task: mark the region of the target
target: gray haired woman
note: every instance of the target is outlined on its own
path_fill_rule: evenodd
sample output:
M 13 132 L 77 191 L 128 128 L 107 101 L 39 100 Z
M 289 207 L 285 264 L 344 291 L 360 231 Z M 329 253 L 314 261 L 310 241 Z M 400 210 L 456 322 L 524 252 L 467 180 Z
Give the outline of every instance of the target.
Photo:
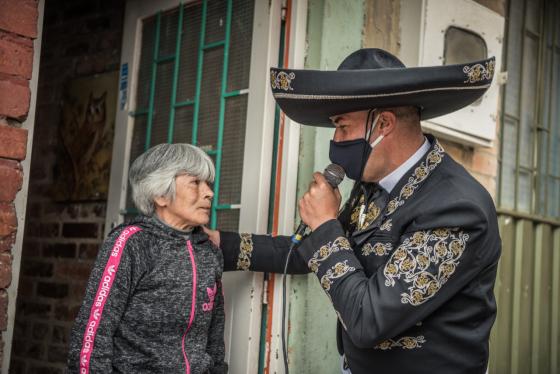
M 226 373 L 228 368 L 224 361 L 224 315 L 221 279 L 223 268 L 223 255 L 209 240 L 202 228 L 209 220 L 213 192 L 210 184 L 214 179 L 215 170 L 212 161 L 200 148 L 187 144 L 161 144 L 148 150 L 133 162 L 129 174 L 133 200 L 141 215 L 131 221 L 116 227 L 104 242 L 91 273 L 85 296 L 71 335 L 68 371 L 75 373 L 101 372 L 138 373 Z

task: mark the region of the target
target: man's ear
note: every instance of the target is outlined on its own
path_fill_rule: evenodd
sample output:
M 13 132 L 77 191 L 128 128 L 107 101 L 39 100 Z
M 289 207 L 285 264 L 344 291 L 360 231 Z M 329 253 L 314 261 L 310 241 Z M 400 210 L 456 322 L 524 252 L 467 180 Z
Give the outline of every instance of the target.
M 382 134 L 386 136 L 387 135 L 393 131 L 396 125 L 397 120 L 396 115 L 392 112 L 388 111 L 384 111 L 380 114 L 379 123 L 379 127 L 381 131 Z
M 167 197 L 161 196 L 159 196 L 155 198 L 154 199 L 155 204 L 159 207 L 166 207 L 168 204 L 169 206 L 169 200 Z

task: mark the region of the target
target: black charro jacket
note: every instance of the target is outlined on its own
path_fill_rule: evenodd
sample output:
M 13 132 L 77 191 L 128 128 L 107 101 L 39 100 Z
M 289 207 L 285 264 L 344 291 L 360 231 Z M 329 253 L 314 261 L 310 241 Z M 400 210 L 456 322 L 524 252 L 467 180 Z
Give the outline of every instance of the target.
M 314 272 L 331 301 L 338 317 L 338 348 L 345 356 L 353 374 L 390 373 L 446 374 L 455 373 L 476 374 L 485 372 L 489 357 L 488 343 L 490 331 L 496 317 L 496 306 L 493 290 L 501 248 L 495 207 L 487 191 L 461 166 L 450 157 L 433 137 L 428 136 L 432 148 L 398 183 L 390 194 L 388 203 L 377 220 L 373 210 L 363 227 L 358 227 L 357 216 L 361 202 L 361 192 L 354 194 L 338 219 L 326 222 L 314 231 L 293 254 L 289 269 L 289 273 Z M 222 246 L 226 271 L 235 269 L 282 272 L 290 238 L 222 232 Z

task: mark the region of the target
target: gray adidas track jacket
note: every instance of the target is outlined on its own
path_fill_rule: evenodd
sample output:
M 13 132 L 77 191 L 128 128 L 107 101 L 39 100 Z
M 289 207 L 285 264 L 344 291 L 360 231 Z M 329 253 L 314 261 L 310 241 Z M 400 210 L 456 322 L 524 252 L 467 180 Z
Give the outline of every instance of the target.
M 224 362 L 224 315 L 221 279 L 223 268 L 222 252 L 214 247 L 200 228 L 188 233 L 172 229 L 155 218 L 141 216 L 113 230 L 100 250 L 88 283 L 84 300 L 71 334 L 68 368 L 70 373 L 159 373 L 172 374 L 223 373 L 227 372 L 227 366 Z

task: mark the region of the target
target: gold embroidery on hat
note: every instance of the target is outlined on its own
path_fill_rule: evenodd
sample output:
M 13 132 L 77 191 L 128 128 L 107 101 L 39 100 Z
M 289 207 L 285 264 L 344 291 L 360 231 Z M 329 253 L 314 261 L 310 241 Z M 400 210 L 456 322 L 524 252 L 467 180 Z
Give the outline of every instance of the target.
M 349 242 L 346 237 L 341 236 L 336 238 L 333 242 L 329 242 L 319 248 L 319 250 L 314 253 L 312 258 L 308 262 L 308 266 L 312 272 L 317 273 L 321 262 L 325 261 L 331 254 L 343 250 L 352 250 Z
M 240 252 L 238 256 L 237 267 L 238 270 L 249 270 L 251 262 L 251 257 L 253 249 L 252 235 L 248 233 L 241 233 L 240 236 L 241 240 L 240 245 Z
M 355 268 L 347 264 L 348 260 L 344 260 L 343 262 L 339 262 L 337 263 L 329 269 L 327 271 L 322 277 L 320 282 L 325 291 L 329 291 L 331 286 L 337 278 L 339 278 L 343 276 L 349 272 L 356 270 Z
M 477 64 L 470 66 L 463 66 L 463 72 L 467 74 L 467 78 L 463 83 L 475 83 L 484 80 L 491 80 L 493 76 L 495 64 L 495 60 L 490 60 L 492 61 L 487 62 L 483 65 L 481 64 Z
M 393 214 L 399 207 L 403 205 L 406 200 L 412 196 L 422 181 L 424 181 L 443 159 L 444 150 L 436 139 L 433 149 L 428 154 L 423 162 L 417 167 L 409 178 L 407 183 L 402 188 L 399 194 L 387 204 L 387 215 Z
M 285 91 L 292 90 L 291 83 L 295 76 L 295 72 L 288 73 L 283 71 L 279 71 L 271 70 L 271 85 L 273 89 L 281 89 Z
M 373 253 L 377 256 L 383 256 L 387 255 L 391 252 L 392 248 L 392 244 L 390 243 L 384 243 L 378 242 L 373 245 L 370 243 L 366 243 L 362 248 L 362 254 L 363 256 L 367 256 Z
M 401 301 L 404 305 L 408 303 L 414 306 L 420 305 L 435 295 L 454 273 L 468 241 L 469 235 L 458 229 L 441 228 L 433 230 L 415 232 L 412 236 L 406 238 L 403 242 L 392 254 L 384 269 L 385 285 L 389 287 L 395 286 L 397 280 L 406 283 L 408 287 L 408 292 L 401 293 Z
M 390 349 L 399 347 L 403 349 L 411 349 L 422 348 L 421 344 L 426 342 L 424 336 L 420 336 L 414 337 L 406 336 L 395 340 L 393 339 L 389 339 L 385 340 L 373 348 L 375 349 L 386 350 L 390 350 Z

